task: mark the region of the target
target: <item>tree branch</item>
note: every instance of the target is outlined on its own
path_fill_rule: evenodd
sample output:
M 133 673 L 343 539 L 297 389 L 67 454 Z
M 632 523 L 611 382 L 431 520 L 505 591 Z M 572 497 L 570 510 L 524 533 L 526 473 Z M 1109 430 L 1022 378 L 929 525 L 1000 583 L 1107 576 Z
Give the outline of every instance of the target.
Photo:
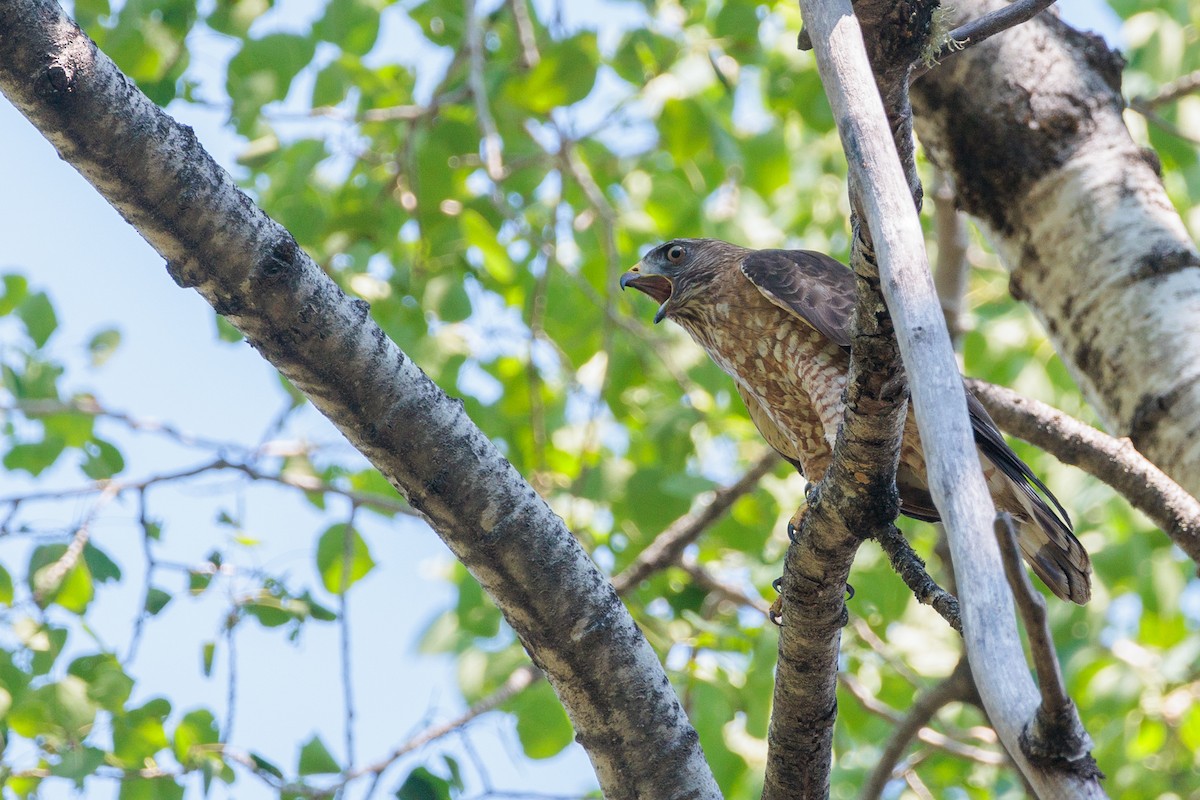
M 1008 433 L 1024 440 L 1055 456 L 1060 461 L 1081 468 L 1113 488 L 1164 531 L 1195 562 L 1200 563 L 1200 503 L 1136 450 L 1128 439 L 1116 439 L 1046 404 L 1005 388 L 977 380 L 968 380 L 969 386 L 996 422 Z
M 288 233 L 262 213 L 200 146 L 192 130 L 175 122 L 140 93 L 51 0 L 9 0 L 0 37 L 0 89 L 166 259 L 168 272 L 180 286 L 194 288 L 333 422 L 409 500 L 486 589 L 558 693 L 609 797 L 717 798 L 720 794 L 692 730 L 657 658 L 609 584 L 563 524 L 466 415 L 461 402 L 449 399 L 371 320 L 367 303 L 349 298 L 299 247 Z
M 929 487 L 948 532 L 958 586 L 962 589 L 964 638 L 986 710 L 1019 766 L 1040 794 L 1055 797 L 1102 797 L 1098 782 L 1035 766 L 1019 752 L 1019 739 L 1037 704 L 1037 693 L 1028 673 L 1015 624 L 1012 597 L 1003 578 L 999 550 L 991 525 L 994 511 L 980 468 L 966 409 L 962 383 L 928 269 L 921 226 L 911 199 L 911 186 L 899 160 L 883 106 L 873 88 L 874 79 L 849 0 L 823 2 L 801 1 L 802 11 L 850 166 L 851 186 L 859 189 L 865 219 L 878 252 L 882 290 L 893 318 L 910 385 L 926 461 Z M 879 93 L 886 99 L 892 94 L 886 88 Z
M 1017 0 L 1008 5 L 977 18 L 954 29 L 946 36 L 946 40 L 932 56 L 927 59 L 927 63 L 914 69 L 913 80 L 918 78 L 941 61 L 969 47 L 979 44 L 997 34 L 1026 22 L 1052 5 L 1056 0 Z
M 1094 744 L 1080 721 L 1075 705 L 1067 693 L 1049 626 L 1044 598 L 1035 590 L 1021 561 L 1016 531 L 1011 518 L 1005 511 L 997 516 L 994 528 L 999 541 L 1006 574 L 1024 621 L 1042 700 L 1032 721 L 1022 733 L 1020 742 L 1023 753 L 1034 763 L 1046 767 L 1068 771 L 1089 779 L 1104 778 L 1090 752 Z
M 890 526 L 888 530 L 874 536 L 888 557 L 892 567 L 912 591 L 919 602 L 930 606 L 949 623 L 952 628 L 962 634 L 961 614 L 958 599 L 951 593 L 942 588 L 927 573 L 924 562 L 911 547 L 900 531 L 894 526 Z
M 678 561 L 686 547 L 693 542 L 740 498 L 755 488 L 762 477 L 782 461 L 775 451 L 767 450 L 735 483 L 711 493 L 697 502 L 694 508 L 674 521 L 623 570 L 612 578 L 612 584 L 617 594 L 624 594 L 654 573 Z
M 970 698 L 973 692 L 968 661 L 964 656 L 959 661 L 952 673 L 929 690 L 922 692 L 905 715 L 898 720 L 894 730 L 860 794 L 861 800 L 875 800 L 881 797 L 886 786 L 894 776 L 895 767 L 900 761 L 913 738 L 917 738 L 927 724 L 942 708 L 951 703 L 964 701 Z M 983 751 L 994 757 L 997 763 L 1002 763 L 1002 759 L 989 751 Z

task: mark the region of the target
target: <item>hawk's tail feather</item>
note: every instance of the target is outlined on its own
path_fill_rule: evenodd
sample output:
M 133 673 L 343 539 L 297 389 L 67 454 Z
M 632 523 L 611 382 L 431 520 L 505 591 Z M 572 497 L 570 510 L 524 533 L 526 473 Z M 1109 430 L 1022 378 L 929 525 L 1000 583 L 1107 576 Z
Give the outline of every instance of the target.
M 1091 595 L 1090 577 L 1091 567 L 1088 554 L 1071 530 L 1040 498 L 1034 495 L 1033 503 L 1028 503 L 1032 516 L 1018 522 L 1018 543 L 1026 560 L 1038 576 L 1057 597 L 1082 605 L 1087 603 Z

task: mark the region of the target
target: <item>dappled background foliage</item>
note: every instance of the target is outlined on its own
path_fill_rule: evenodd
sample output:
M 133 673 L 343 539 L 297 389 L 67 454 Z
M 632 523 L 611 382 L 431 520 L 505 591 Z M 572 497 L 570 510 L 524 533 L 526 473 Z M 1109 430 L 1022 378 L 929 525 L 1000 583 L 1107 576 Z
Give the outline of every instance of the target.
M 713 236 L 756 247 L 803 246 L 846 258 L 849 240 L 843 158 L 813 61 L 794 47 L 800 14 L 791 2 L 507 2 L 332 0 L 324 4 L 171 0 L 78 0 L 73 14 L 100 46 L 156 103 L 220 114 L 240 143 L 231 172 L 347 292 L 369 300 L 376 321 L 441 387 L 463 399 L 470 414 L 612 575 L 618 573 L 705 492 L 733 481 L 766 450 L 726 378 L 677 327 L 652 325 L 650 301 L 618 292 L 617 277 L 645 248 L 675 236 Z M 93 596 L 139 580 L 93 536 L 73 560 L 63 558 L 81 528 L 68 512 L 56 526 L 30 522 L 9 499 L 4 534 L 37 541 L 0 568 L 0 595 L 9 629 L 0 652 L 0 712 L 8 741 L 6 792 L 28 797 L 42 781 L 119 777 L 122 798 L 178 797 L 197 773 L 202 783 L 265 780 L 286 796 L 337 785 L 337 773 L 360 766 L 318 737 L 303 742 L 295 764 L 222 749 L 221 708 L 177 709 L 162 697 L 135 706 L 124 643 L 99 644 L 69 663 L 57 658 L 66 638 L 86 632 Z M 1097 569 L 1095 597 L 1085 609 L 1052 601 L 1051 614 L 1067 678 L 1114 796 L 1199 796 L 1200 709 L 1200 591 L 1191 562 L 1099 482 L 1016 445 L 1072 512 Z M 784 524 L 803 498 L 803 480 L 780 465 L 687 551 L 687 563 L 657 572 L 626 595 L 627 604 L 668 666 L 726 797 L 757 797 L 760 788 L 777 636 L 761 612 L 787 546 Z M 137 482 L 145 469 L 125 458 L 120 440 L 98 432 L 104 398 L 91 399 L 77 356 L 53 349 L 54 307 L 35 280 L 12 273 L 0 295 L 4 469 L 29 476 L 68 472 L 78 480 Z M 857 557 L 846 635 L 833 795 L 854 796 L 916 692 L 950 673 L 962 648 L 934 612 L 917 604 L 874 545 Z M 177 596 L 203 594 L 213 582 L 241 581 L 215 631 L 254 622 L 294 638 L 308 625 L 348 620 L 336 609 L 375 564 L 372 543 L 336 512 L 311 536 L 318 583 L 311 586 L 253 562 L 252 543 L 225 535 L 240 519 L 214 499 L 211 552 L 186 568 L 186 587 L 145 574 L 141 617 L 171 614 Z M 962 355 L 965 373 L 1015 388 L 1094 422 L 1068 374 L 1026 309 L 1009 298 L 1005 272 L 974 233 Z M 1196 7 L 1186 3 L 1087 4 L 1126 53 L 1126 96 L 1149 99 L 1168 81 L 1200 67 Z M 1023 789 L 975 707 L 953 703 L 933 726 L 968 749 L 968 758 L 921 741 L 887 794 L 898 798 L 923 781 L 939 797 L 1021 797 Z M 434 615 L 420 648 L 456 655 L 467 702 L 487 697 L 528 659 L 466 570 L 447 569 L 457 600 Z M 352 495 L 364 514 L 401 515 L 387 482 L 345 450 L 297 447 L 287 452 L 253 452 L 253 471 L 310 490 L 292 499 L 324 509 L 329 492 Z M 1193 231 L 1200 229 L 1200 166 L 1192 133 L 1200 129 L 1200 97 L 1186 96 L 1127 115 L 1131 130 L 1160 153 L 1167 189 Z M 527 758 L 544 759 L 571 745 L 572 733 L 548 685 L 540 682 L 506 703 Z M 388 774 L 400 797 L 453 797 L 465 792 L 459 766 L 426 753 Z M 903 522 L 936 577 L 946 575 L 933 526 Z M 152 554 L 170 520 L 135 513 L 129 521 Z M 96 367 L 121 344 L 118 330 L 104 327 L 87 346 Z M 301 399 L 281 383 L 286 411 L 264 438 L 284 438 Z M 209 669 L 221 645 L 199 634 L 189 641 Z M 712 591 L 694 579 L 698 568 L 736 592 Z M 218 336 L 236 343 L 236 331 L 218 322 Z M 170 420 L 170 407 L 143 411 Z

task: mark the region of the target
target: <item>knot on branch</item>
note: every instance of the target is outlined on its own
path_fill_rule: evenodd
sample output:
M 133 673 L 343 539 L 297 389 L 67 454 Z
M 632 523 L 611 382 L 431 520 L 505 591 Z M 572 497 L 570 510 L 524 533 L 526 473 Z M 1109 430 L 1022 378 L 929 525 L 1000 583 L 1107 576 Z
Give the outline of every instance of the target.
M 257 263 L 257 273 L 264 278 L 273 280 L 288 272 L 292 271 L 296 264 L 299 251 L 299 247 L 292 236 L 285 231 L 281 233 L 267 254 Z
M 1044 768 L 1066 771 L 1085 779 L 1101 779 L 1105 777 L 1090 753 L 1093 743 L 1080 721 L 1074 703 L 1070 703 L 1051 711 L 1043 705 L 1039 707 L 1031 723 L 1027 724 L 1020 737 L 1021 750 L 1033 764 Z

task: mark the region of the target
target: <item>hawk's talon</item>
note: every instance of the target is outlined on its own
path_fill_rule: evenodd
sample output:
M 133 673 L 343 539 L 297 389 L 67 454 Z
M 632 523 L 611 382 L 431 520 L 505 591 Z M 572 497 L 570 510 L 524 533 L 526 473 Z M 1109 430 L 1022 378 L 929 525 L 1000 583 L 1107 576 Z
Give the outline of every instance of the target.
M 782 612 L 783 600 L 782 595 L 773 602 L 768 611 L 768 617 L 772 624 L 781 628 L 783 616 Z
M 808 506 L 804 506 L 799 509 L 788 522 L 787 527 L 788 538 L 792 544 L 798 544 L 802 522 Z
M 846 584 L 846 601 L 852 600 L 855 596 L 856 592 L 853 586 L 848 581 Z
M 782 585 L 783 577 L 781 576 L 772 581 L 772 588 L 778 593 L 782 593 Z

